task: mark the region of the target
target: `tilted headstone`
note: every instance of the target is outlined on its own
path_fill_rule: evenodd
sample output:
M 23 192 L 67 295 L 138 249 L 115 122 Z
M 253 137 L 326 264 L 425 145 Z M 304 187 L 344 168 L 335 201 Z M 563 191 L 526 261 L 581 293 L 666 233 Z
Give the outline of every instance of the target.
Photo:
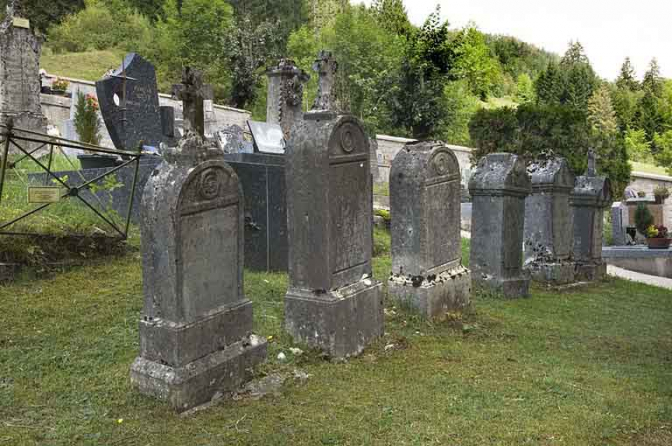
M 370 172 L 368 138 L 358 120 L 350 116 L 339 116 L 325 112 L 306 113 L 293 128 L 287 145 L 286 162 L 287 203 L 289 246 L 289 286 L 285 299 L 285 328 L 296 341 L 320 348 L 335 358 L 359 354 L 369 342 L 383 333 L 383 321 L 382 284 L 372 278 L 372 184 Z
M 153 65 L 137 54 L 131 52 L 125 56 L 121 66 L 100 80 L 96 82 L 96 91 L 103 119 L 114 146 L 119 150 L 136 151 L 141 140 L 147 146 L 159 147 L 162 142 L 170 145 L 174 144 L 174 123 L 164 121 L 175 118 L 173 114 L 160 108 L 155 69 Z
M 143 195 L 141 227 L 142 233 L 144 308 L 140 324 L 140 354 L 131 367 L 131 382 L 143 393 L 168 401 L 179 412 L 210 400 L 216 393 L 234 390 L 250 376 L 250 368 L 264 360 L 266 355 L 266 341 L 252 334 L 252 304 L 243 293 L 243 204 L 242 192 L 236 174 L 223 160 L 221 150 L 207 145 L 198 133 L 189 131 L 176 148 L 165 151 L 165 160 L 157 169 L 147 184 Z M 186 82 L 200 81 L 199 74 L 189 70 Z M 185 109 L 191 108 L 198 99 L 188 95 L 185 100 Z M 190 128 L 199 128 L 202 123 L 191 123 Z
M 28 20 L 22 17 L 22 6 L 20 1 L 13 0 L 8 3 L 6 18 L 0 23 L 0 125 L 9 125 L 11 120 L 14 133 L 23 136 L 28 136 L 16 129 L 21 129 L 46 134 L 47 128 L 47 120 L 41 109 L 40 96 L 41 84 L 39 70 L 39 63 L 41 51 L 41 40 L 33 33 Z M 18 143 L 27 151 L 38 149 L 39 144 L 22 141 Z M 10 152 L 18 151 L 15 147 L 10 145 Z
M 595 154 L 591 149 L 588 155 L 589 161 L 586 175 L 577 177 L 571 199 L 571 204 L 573 208 L 574 256 L 577 266 L 577 278 L 583 280 L 598 280 L 606 275 L 606 264 L 602 259 L 603 226 L 604 210 L 610 206 L 612 202 L 611 187 L 610 180 L 603 176 L 597 176 Z
M 471 272 L 461 264 L 461 238 L 460 227 L 461 213 L 459 164 L 453 152 L 440 142 L 421 142 L 408 144 L 398 152 L 392 163 L 390 178 L 391 245 L 393 273 L 388 282 L 388 289 L 391 295 L 403 303 L 409 304 L 427 318 L 444 318 L 447 312 L 461 311 L 470 302 Z
M 522 253 L 525 207 L 525 199 L 531 192 L 531 185 L 524 161 L 516 155 L 507 153 L 493 153 L 481 159 L 469 182 L 469 191 L 472 198 L 472 231 L 470 255 L 470 266 L 472 273 L 472 283 L 475 288 L 485 288 L 501 293 L 507 297 L 523 297 L 529 294 L 529 279 L 522 268 Z
M 570 195 L 574 187 L 574 176 L 565 159 L 560 157 L 550 157 L 531 162 L 526 169 L 531 179 L 532 193 L 526 198 L 525 209 L 524 242 L 524 266 L 534 280 L 548 284 L 559 285 L 573 282 L 575 265 L 573 261 L 573 214 L 570 205 Z
M 277 124 L 281 126 L 285 139 L 289 139 L 289 133 L 295 121 L 300 119 L 302 114 L 303 84 L 309 80 L 310 76 L 296 66 L 292 60 L 282 59 L 277 66 L 267 72 L 268 80 L 267 109 L 267 123 L 272 124 Z

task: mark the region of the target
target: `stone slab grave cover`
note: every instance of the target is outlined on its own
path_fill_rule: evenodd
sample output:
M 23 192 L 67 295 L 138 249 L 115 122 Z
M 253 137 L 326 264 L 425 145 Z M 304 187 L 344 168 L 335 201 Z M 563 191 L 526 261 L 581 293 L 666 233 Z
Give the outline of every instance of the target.
M 381 283 L 373 279 L 371 263 L 372 249 L 372 186 L 370 171 L 368 139 L 361 124 L 353 117 L 318 111 L 309 113 L 293 127 L 287 146 L 286 163 L 287 201 L 289 248 L 289 285 L 285 300 L 285 328 L 295 341 L 319 348 L 333 357 L 345 357 L 359 354 L 369 342 L 383 334 L 383 308 Z
M 159 106 L 159 101 L 155 69 L 153 65 L 137 54 L 129 52 L 124 59 L 121 66 L 101 80 L 96 82 L 96 91 L 103 119 L 111 139 L 115 147 L 120 150 L 135 151 L 142 140 L 144 145 L 158 147 L 163 143 L 170 145 L 174 145 L 174 111 L 170 111 Z
M 494 153 L 480 159 L 469 183 L 469 191 L 472 197 L 472 229 L 470 259 L 470 266 L 472 273 L 472 283 L 475 288 L 489 289 L 511 298 L 529 296 L 529 279 L 522 267 L 523 256 L 522 252 L 525 208 L 525 199 L 531 192 L 531 184 L 524 161 L 516 155 L 505 153 Z
M 40 94 L 41 84 L 39 72 L 39 63 L 41 52 L 41 40 L 32 30 L 28 21 L 23 18 L 23 9 L 20 0 L 13 0 L 8 3 L 5 19 L 0 23 L 0 125 L 12 125 L 16 136 L 30 136 L 17 129 L 22 129 L 43 134 L 47 134 L 47 119 L 42 112 L 40 100 Z M 29 151 L 39 148 L 39 144 L 23 141 L 19 144 L 25 149 Z M 40 156 L 49 150 L 46 148 L 34 154 Z M 18 149 L 10 145 L 10 153 L 18 152 Z
M 586 174 L 576 178 L 575 185 L 571 198 L 571 204 L 573 209 L 574 255 L 577 266 L 577 280 L 598 280 L 606 275 L 606 263 L 602 260 L 603 224 L 604 210 L 612 205 L 612 200 L 610 179 L 597 175 L 595 153 L 591 150 L 588 154 L 588 168 Z
M 460 173 L 459 164 L 453 152 L 440 142 L 429 141 L 407 144 L 393 159 L 390 176 L 391 236 L 392 265 L 393 273 L 388 282 L 388 291 L 399 301 L 412 307 L 427 318 L 444 318 L 447 312 L 460 311 L 470 303 L 471 272 L 461 264 L 460 209 Z
M 166 150 L 165 160 L 157 169 L 147 184 L 143 197 L 141 230 L 142 234 L 144 308 L 140 323 L 140 354 L 131 367 L 131 381 L 141 392 L 169 402 L 179 412 L 209 401 L 216 393 L 233 391 L 249 378 L 251 368 L 266 358 L 266 341 L 252 334 L 252 303 L 244 296 L 243 279 L 243 206 L 242 191 L 236 174 L 224 161 L 220 150 L 205 143 L 203 135 L 189 129 L 177 148 Z M 186 110 L 198 101 L 202 85 L 200 73 L 185 69 L 183 97 Z M 197 122 L 191 129 L 203 129 Z
M 524 240 L 524 266 L 534 280 L 542 283 L 556 285 L 567 284 L 574 281 L 573 242 L 573 214 L 570 205 L 570 194 L 574 187 L 575 178 L 565 158 L 550 155 L 531 162 L 526 169 L 531 179 L 532 193 L 526 198 L 525 209 Z

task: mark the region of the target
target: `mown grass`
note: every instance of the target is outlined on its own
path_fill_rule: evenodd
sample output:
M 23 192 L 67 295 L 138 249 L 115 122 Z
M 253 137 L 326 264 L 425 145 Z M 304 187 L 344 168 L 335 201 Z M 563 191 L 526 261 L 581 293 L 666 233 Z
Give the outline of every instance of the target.
M 640 162 L 630 161 L 631 166 L 633 171 L 653 174 L 662 175 L 670 175 L 668 171 L 663 167 L 657 166 L 652 164 L 642 163 Z
M 246 293 L 254 302 L 255 331 L 271 338 L 268 363 L 259 369 L 258 374 L 280 373 L 291 376 L 279 392 L 260 399 L 225 400 L 206 410 L 187 416 L 176 415 L 163 403 L 141 396 L 129 387 L 128 370 L 138 351 L 137 321 L 142 307 L 140 256 L 137 252 L 107 263 L 97 262 L 46 280 L 24 281 L 0 289 L 0 444 L 17 445 L 574 445 L 663 445 L 672 444 L 672 329 L 669 291 L 617 279 L 558 293 L 534 288 L 530 299 L 507 301 L 475 295 L 473 309 L 446 322 L 431 324 L 397 308 L 387 299 L 385 336 L 358 358 L 342 363 L 327 362 L 311 351 L 295 358 L 289 352 L 290 340 L 282 331 L 285 274 L 246 273 Z M 383 280 L 390 269 L 389 254 L 375 258 L 375 275 Z M 291 377 L 296 368 L 311 375 L 305 382 Z M 280 350 L 289 355 L 287 364 L 275 359 Z
M 125 52 L 120 50 L 91 51 L 80 53 L 71 53 L 55 54 L 47 49 L 40 59 L 40 66 L 50 74 L 79 79 L 93 81 L 99 80 L 111 68 L 116 68 L 121 65 Z

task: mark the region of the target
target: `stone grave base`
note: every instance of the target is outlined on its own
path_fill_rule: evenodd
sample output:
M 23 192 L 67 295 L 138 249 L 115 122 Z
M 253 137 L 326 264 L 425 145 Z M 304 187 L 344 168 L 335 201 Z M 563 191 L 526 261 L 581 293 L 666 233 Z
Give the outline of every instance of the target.
M 530 275 L 531 279 L 537 282 L 550 285 L 564 285 L 574 282 L 575 278 L 575 270 L 576 266 L 574 262 L 562 262 L 550 263 L 534 262 L 525 266 L 525 268 Z
M 529 297 L 529 286 L 530 280 L 526 278 L 515 278 L 503 279 L 485 278 L 477 279 L 472 274 L 472 288 L 491 291 L 501 294 L 507 298 Z
M 252 368 L 265 360 L 267 352 L 267 342 L 262 338 L 252 335 L 220 350 L 180 367 L 173 367 L 141 357 L 136 358 L 131 367 L 130 377 L 132 385 L 142 393 L 168 402 L 178 412 L 184 411 L 209 401 L 218 393 L 233 392 L 252 377 Z
M 388 291 L 400 304 L 409 306 L 427 318 L 440 320 L 445 318 L 447 312 L 459 312 L 469 305 L 471 288 L 471 272 L 466 268 L 461 266 L 457 268 L 442 272 L 431 281 L 425 280 L 418 286 L 413 286 L 413 281 L 407 277 L 393 276 L 388 280 Z
M 361 353 L 370 342 L 384 333 L 384 312 L 382 292 L 382 284 L 372 279 L 365 279 L 357 283 L 321 294 L 317 294 L 309 290 L 289 289 L 285 297 L 285 329 L 293 338 L 295 342 L 319 348 L 335 358 L 355 356 Z
M 586 281 L 593 281 L 600 280 L 606 276 L 607 268 L 607 264 L 603 262 L 598 263 L 577 263 L 576 272 L 576 279 Z

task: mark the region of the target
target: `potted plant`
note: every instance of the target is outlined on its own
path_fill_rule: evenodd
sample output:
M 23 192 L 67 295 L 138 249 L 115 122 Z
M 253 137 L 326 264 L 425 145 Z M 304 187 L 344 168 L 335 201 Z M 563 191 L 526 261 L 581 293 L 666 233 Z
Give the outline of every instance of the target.
M 657 186 L 653 191 L 655 199 L 656 204 L 663 204 L 666 199 L 670 196 L 670 190 L 663 186 Z
M 95 96 L 91 94 L 84 94 L 78 91 L 74 119 L 74 126 L 81 142 L 94 145 L 100 145 L 100 137 L 101 122 L 98 115 L 99 105 Z M 99 154 L 89 154 L 77 155 L 83 169 L 103 168 L 116 166 L 117 157 L 113 155 Z
M 650 226 L 654 224 L 654 218 L 650 211 L 645 203 L 639 203 L 636 209 L 634 219 L 637 230 L 642 236 L 646 236 L 647 230 Z
M 665 226 L 661 225 L 656 226 L 651 224 L 647 230 L 646 234 L 647 240 L 647 244 L 649 249 L 668 249 L 672 240 L 668 236 L 668 230 Z
M 52 82 L 51 89 L 51 90 L 53 94 L 65 96 L 67 88 L 69 84 L 70 83 L 66 80 L 58 78 L 57 78 Z

